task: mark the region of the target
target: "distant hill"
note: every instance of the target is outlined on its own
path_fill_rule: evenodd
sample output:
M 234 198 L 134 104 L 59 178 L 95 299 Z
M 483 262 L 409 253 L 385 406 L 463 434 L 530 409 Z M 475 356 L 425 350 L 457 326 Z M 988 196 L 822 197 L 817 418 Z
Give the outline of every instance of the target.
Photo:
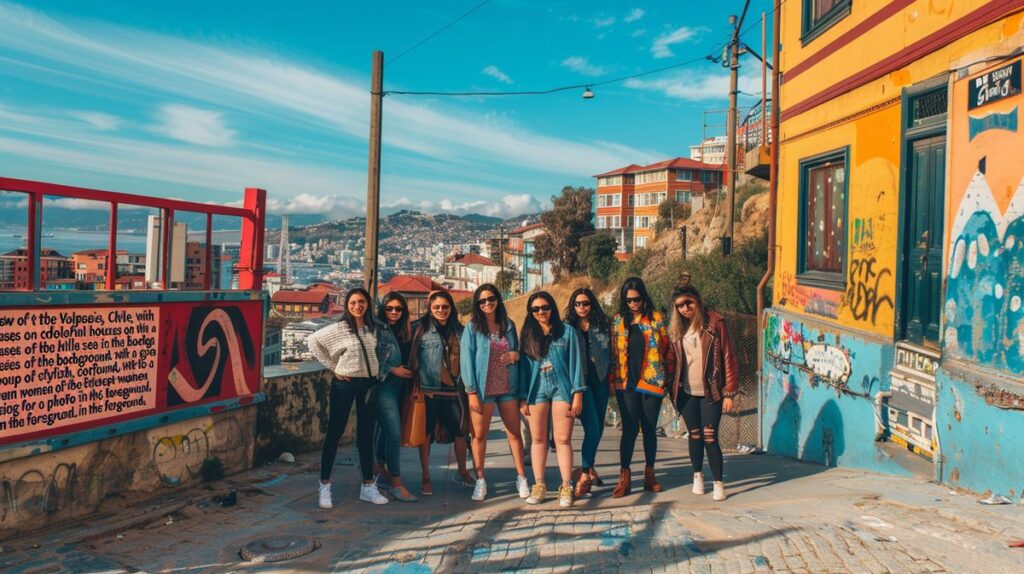
M 475 223 L 479 223 L 489 225 L 497 225 L 503 223 L 504 220 L 500 218 L 474 213 L 473 213 L 462 216 L 462 218 Z

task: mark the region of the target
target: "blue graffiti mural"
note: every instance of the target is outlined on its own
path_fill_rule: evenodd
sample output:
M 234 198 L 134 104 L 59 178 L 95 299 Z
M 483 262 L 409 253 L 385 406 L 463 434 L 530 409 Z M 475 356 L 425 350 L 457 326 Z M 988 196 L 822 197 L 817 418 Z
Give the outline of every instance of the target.
M 1019 189 L 1005 216 L 997 207 L 983 175 L 978 172 L 972 181 L 957 213 L 953 228 L 945 306 L 945 352 L 949 355 L 1017 373 L 1024 371 L 1024 243 L 1024 215 L 1017 204 L 1024 201 L 1024 194 Z

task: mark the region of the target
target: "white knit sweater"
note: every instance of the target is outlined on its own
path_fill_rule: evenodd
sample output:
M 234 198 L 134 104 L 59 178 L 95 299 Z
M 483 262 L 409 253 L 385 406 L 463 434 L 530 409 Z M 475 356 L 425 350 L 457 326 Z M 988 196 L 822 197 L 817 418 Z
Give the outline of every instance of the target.
M 318 361 L 339 377 L 360 378 L 373 378 L 378 376 L 379 367 L 376 355 L 376 335 L 364 327 L 357 335 L 345 321 L 339 321 L 315 332 L 307 338 L 308 348 Z M 366 360 L 360 347 L 360 340 L 366 351 Z M 370 372 L 367 372 L 366 361 L 369 362 Z

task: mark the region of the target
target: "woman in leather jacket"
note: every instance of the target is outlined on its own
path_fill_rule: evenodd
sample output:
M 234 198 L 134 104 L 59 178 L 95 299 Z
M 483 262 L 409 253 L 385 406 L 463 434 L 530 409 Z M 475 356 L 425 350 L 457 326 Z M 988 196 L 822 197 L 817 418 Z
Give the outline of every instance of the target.
M 723 318 L 720 314 L 705 307 L 699 291 L 687 281 L 676 287 L 672 295 L 673 308 L 668 331 L 673 353 L 677 359 L 677 367 L 671 387 L 673 402 L 689 429 L 689 453 L 694 474 L 693 493 L 704 494 L 703 463 L 705 450 L 714 479 L 713 500 L 720 501 L 726 498 L 723 480 L 723 455 L 718 439 L 718 431 L 722 413 L 731 411 L 738 388 L 738 369 L 732 343 Z

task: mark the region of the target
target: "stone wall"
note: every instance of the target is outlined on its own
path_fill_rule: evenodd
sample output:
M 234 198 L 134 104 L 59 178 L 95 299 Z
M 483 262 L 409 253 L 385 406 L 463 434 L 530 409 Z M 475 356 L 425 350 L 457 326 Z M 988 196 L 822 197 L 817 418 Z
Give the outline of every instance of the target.
M 257 407 L 256 426 L 255 459 L 258 465 L 274 459 L 284 452 L 299 453 L 320 448 L 327 428 L 329 388 L 332 375 L 317 362 L 287 363 L 265 368 L 263 390 L 267 399 Z M 350 440 L 355 428 L 354 416 L 351 420 L 342 441 Z

